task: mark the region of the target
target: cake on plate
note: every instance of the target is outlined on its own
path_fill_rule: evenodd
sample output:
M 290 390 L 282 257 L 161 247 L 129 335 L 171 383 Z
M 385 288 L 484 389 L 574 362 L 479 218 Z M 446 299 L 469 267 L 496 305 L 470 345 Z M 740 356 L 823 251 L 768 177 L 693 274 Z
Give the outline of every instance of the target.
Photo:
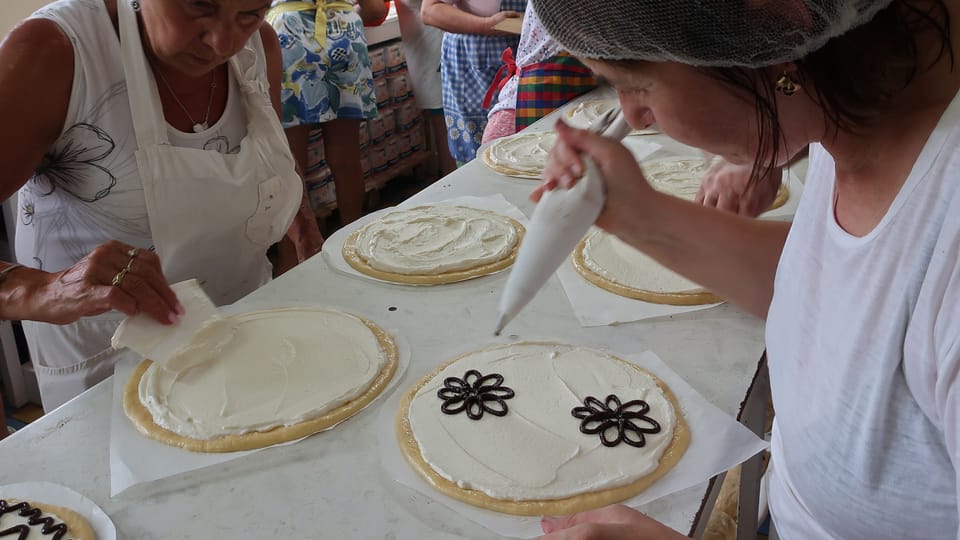
M 392 211 L 354 231 L 344 242 L 342 253 L 345 261 L 357 271 L 378 279 L 391 282 L 416 285 L 433 285 L 457 282 L 493 273 L 505 269 L 513 263 L 524 233 L 524 227 L 514 219 L 491 211 L 461 206 L 437 204 Z
M 450 497 L 482 508 L 517 515 L 564 515 L 625 500 L 646 489 L 676 465 L 689 444 L 689 433 L 680 408 L 672 392 L 658 377 L 620 358 L 601 351 L 556 343 L 527 342 L 495 346 L 461 355 L 425 376 L 403 395 L 397 414 L 397 436 L 404 458 L 430 485 Z
M 0 499 L 0 537 L 9 537 L 15 539 L 49 538 L 57 540 L 96 540 L 96 536 L 92 528 L 85 518 L 76 512 L 67 508 L 41 503 L 8 499 Z
M 191 340 L 162 364 L 146 360 L 139 364 L 124 388 L 124 411 L 142 434 L 167 444 L 198 452 L 224 452 L 254 449 L 298 439 L 329 428 L 360 411 L 387 387 L 398 366 L 398 350 L 392 338 L 375 323 L 342 311 L 318 308 L 284 308 L 249 312 L 211 321 L 199 329 Z

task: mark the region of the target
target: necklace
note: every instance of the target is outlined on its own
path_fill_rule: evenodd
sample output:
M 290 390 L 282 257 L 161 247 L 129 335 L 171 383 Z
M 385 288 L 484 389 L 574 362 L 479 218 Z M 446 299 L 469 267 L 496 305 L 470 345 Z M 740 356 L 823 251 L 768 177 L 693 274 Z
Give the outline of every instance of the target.
M 171 95 L 190 121 L 194 132 L 199 133 L 209 128 L 208 121 L 215 89 L 216 87 L 215 74 L 212 75 L 213 80 L 211 82 L 207 107 L 203 120 L 197 123 L 186 107 L 179 98 L 166 78 L 159 69 L 155 70 Z

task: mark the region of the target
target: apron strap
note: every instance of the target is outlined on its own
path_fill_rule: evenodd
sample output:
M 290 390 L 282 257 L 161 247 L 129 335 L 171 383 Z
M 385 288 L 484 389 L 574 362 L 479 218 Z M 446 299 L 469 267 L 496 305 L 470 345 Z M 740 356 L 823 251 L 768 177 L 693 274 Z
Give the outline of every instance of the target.
M 498 93 L 514 75 L 517 71 L 517 68 L 512 49 L 508 47 L 502 52 L 501 59 L 503 64 L 498 70 L 491 84 L 487 90 L 483 99 L 482 104 L 482 109 L 489 109 L 493 99 L 494 95 Z
M 142 45 L 136 15 L 130 0 L 117 0 L 122 63 L 135 134 L 139 148 L 159 144 L 169 144 L 165 121 L 162 111 L 162 105 L 154 76 L 149 67 Z

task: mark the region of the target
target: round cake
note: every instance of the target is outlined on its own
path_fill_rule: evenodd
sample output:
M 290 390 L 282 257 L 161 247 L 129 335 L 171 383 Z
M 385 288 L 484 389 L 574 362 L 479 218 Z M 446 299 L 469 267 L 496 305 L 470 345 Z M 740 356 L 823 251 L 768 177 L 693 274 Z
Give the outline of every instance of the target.
M 201 452 L 223 452 L 254 449 L 301 438 L 331 427 L 358 412 L 385 389 L 399 365 L 397 347 L 389 335 L 372 322 L 344 312 L 317 308 L 289 308 L 249 312 L 212 321 L 196 332 L 190 341 L 162 365 L 144 359 L 125 385 L 124 411 L 143 434 L 167 444 Z
M 690 201 L 694 201 L 707 167 L 702 158 L 686 157 L 674 157 L 655 160 L 645 161 L 641 164 L 645 177 L 656 190 Z M 785 204 L 789 197 L 789 189 L 785 183 L 781 183 L 774 201 L 767 210 L 772 210 Z
M 480 155 L 482 160 L 489 168 L 503 175 L 534 179 L 538 179 L 544 167 L 550 152 L 556 142 L 557 134 L 553 131 L 525 131 L 518 134 L 497 139 L 490 144 Z
M 442 493 L 475 506 L 516 515 L 556 515 L 572 513 L 628 499 L 646 489 L 675 465 L 689 445 L 689 434 L 677 400 L 663 382 L 645 370 L 602 351 L 554 343 L 525 342 L 491 347 L 460 356 L 424 377 L 403 396 L 397 415 L 397 434 L 402 453 L 415 470 Z
M 457 282 L 493 273 L 508 267 L 513 263 L 524 233 L 524 227 L 514 219 L 490 211 L 454 205 L 429 205 L 394 211 L 361 227 L 347 238 L 342 251 L 344 259 L 351 267 L 364 274 L 382 280 L 404 284 L 429 285 Z
M 0 499 L 0 536 L 8 536 L 13 539 L 54 538 L 58 540 L 96 540 L 95 532 L 85 518 L 76 512 L 67 508 L 40 503 L 7 499 Z
M 565 110 L 565 120 L 572 126 L 584 129 L 589 128 L 602 115 L 612 109 L 621 107 L 618 99 L 608 99 L 606 100 L 589 100 L 583 101 Z M 632 130 L 631 134 L 636 135 L 647 135 L 656 134 L 660 132 L 656 127 L 650 127 L 649 128 Z
M 578 273 L 593 284 L 617 295 L 653 303 L 676 305 L 699 305 L 721 302 L 723 299 L 667 268 L 645 254 L 620 240 L 615 236 L 600 230 L 594 230 L 577 247 L 572 256 L 573 265 Z

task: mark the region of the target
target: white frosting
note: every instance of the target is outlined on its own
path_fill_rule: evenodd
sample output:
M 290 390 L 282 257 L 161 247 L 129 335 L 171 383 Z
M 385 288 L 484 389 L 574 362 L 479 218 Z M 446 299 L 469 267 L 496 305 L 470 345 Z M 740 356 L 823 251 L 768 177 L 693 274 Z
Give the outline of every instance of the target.
M 608 100 L 590 100 L 584 101 L 571 108 L 566 111 L 566 122 L 572 126 L 584 129 L 589 128 L 602 115 L 608 111 L 619 106 L 619 101 L 615 99 Z M 646 135 L 659 133 L 659 129 L 653 127 L 643 129 L 634 129 L 631 133 L 637 135 Z
M 702 287 L 665 267 L 653 259 L 608 233 L 598 230 L 587 237 L 583 251 L 584 264 L 594 272 L 616 283 L 639 290 L 663 293 L 672 293 L 702 291 Z
M 26 525 L 29 529 L 28 533 L 25 540 L 48 540 L 52 538 L 52 534 L 45 535 L 41 533 L 44 524 L 32 525 L 28 524 L 30 517 L 21 516 L 17 510 L 0 515 L 0 531 L 6 530 L 10 528 Z M 62 518 L 53 513 L 42 512 L 40 518 L 52 518 L 54 521 L 53 525 L 56 526 L 63 522 Z M 68 528 L 66 533 L 61 540 L 75 540 L 76 538 Z M 9 537 L 15 539 L 20 539 L 16 534 Z M 12 506 L 17 504 L 8 502 Z M 35 507 L 31 504 L 31 510 Z
M 703 176 L 706 171 L 704 160 L 695 158 L 685 158 L 681 159 L 667 159 L 644 162 L 642 166 L 644 175 L 653 187 L 659 191 L 681 198 L 693 201 L 699 188 Z
M 290 425 L 319 416 L 357 397 L 368 389 L 387 360 L 374 333 L 361 319 L 345 313 L 323 309 L 289 308 L 251 312 L 213 321 L 201 328 L 185 346 L 162 366 L 156 362 L 144 373 L 139 386 L 140 400 L 150 412 L 155 423 L 181 435 L 197 439 L 208 439 L 223 435 L 268 430 L 279 425 Z
M 512 170 L 523 176 L 538 176 L 544 168 L 551 150 L 556 142 L 557 134 L 553 131 L 544 131 L 540 132 L 525 132 L 512 136 L 500 138 L 493 142 L 489 149 L 489 158 L 492 163 Z M 643 137 L 628 136 L 621 141 L 638 161 L 643 159 L 660 149 L 660 145 Z
M 589 100 L 581 102 L 566 111 L 567 122 L 572 126 L 584 129 L 592 125 L 595 120 L 610 110 L 619 106 L 618 100 L 614 99 L 608 100 Z
M 599 351 L 563 345 L 519 343 L 473 353 L 449 366 L 420 389 L 412 400 L 409 415 L 412 429 L 424 459 L 437 473 L 463 488 L 479 490 L 494 498 L 509 500 L 555 499 L 628 484 L 652 472 L 658 465 L 660 457 L 671 441 L 676 421 L 674 409 L 651 377 Z M 639 448 L 622 443 L 614 447 L 603 447 L 599 436 L 580 433 L 580 420 L 570 413 L 590 395 L 604 401 L 609 394 L 616 394 L 623 402 L 640 399 L 650 403 L 649 416 L 662 425 L 660 433 L 646 435 L 646 446 Z M 436 395 L 446 377 L 463 378 L 469 369 L 475 369 L 484 375 L 498 373 L 504 376 L 503 386 L 513 389 L 516 397 L 506 400 L 508 415 L 499 418 L 486 412 L 480 420 L 472 420 L 463 413 L 448 415 L 441 411 L 442 400 Z
M 494 164 L 520 172 L 538 176 L 543 169 L 550 151 L 556 142 L 557 134 L 552 131 L 542 131 L 538 132 L 528 132 L 498 139 L 491 144 L 489 151 L 489 158 Z
M 381 271 L 407 275 L 432 275 L 470 269 L 496 262 L 508 257 L 519 241 L 518 231 L 509 219 L 493 212 L 454 205 L 433 205 L 395 211 L 363 227 L 356 242 L 358 254 L 370 266 Z

